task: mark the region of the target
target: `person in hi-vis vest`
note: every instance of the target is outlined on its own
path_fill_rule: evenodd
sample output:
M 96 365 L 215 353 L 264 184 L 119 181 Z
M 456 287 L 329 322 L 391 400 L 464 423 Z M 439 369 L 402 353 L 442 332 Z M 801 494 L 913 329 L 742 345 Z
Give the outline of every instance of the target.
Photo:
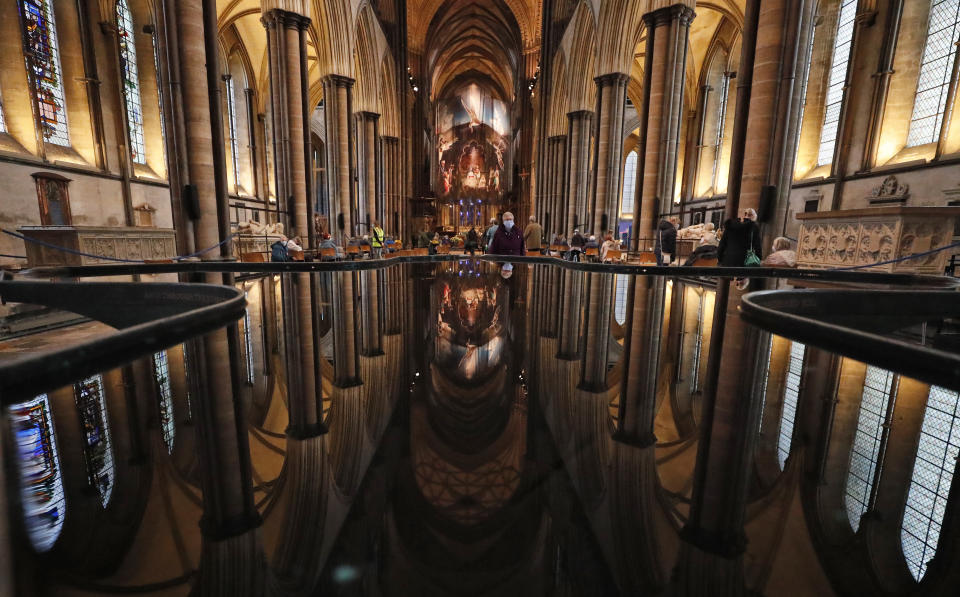
M 378 221 L 375 221 L 372 229 L 371 242 L 372 256 L 375 258 L 381 258 L 384 244 L 384 231 L 380 226 Z

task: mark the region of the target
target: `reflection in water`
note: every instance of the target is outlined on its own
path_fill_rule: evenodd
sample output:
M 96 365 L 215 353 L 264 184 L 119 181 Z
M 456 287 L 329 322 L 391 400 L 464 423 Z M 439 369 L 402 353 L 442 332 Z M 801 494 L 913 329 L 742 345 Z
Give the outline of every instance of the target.
M 451 595 L 628 595 L 696 592 L 719 577 L 764 594 L 863 594 L 863 586 L 913 588 L 918 578 L 947 578 L 934 556 L 956 548 L 950 488 L 957 451 L 957 394 L 756 330 L 744 347 L 743 394 L 720 408 L 709 398 L 711 352 L 724 345 L 714 341 L 717 282 L 706 278 L 655 279 L 516 264 L 508 277 L 500 264 L 466 260 L 286 277 L 251 273 L 236 280 L 248 300 L 247 310 L 230 332 L 191 340 L 5 410 L 20 473 L 7 490 L 14 530 L 18 595 L 137 592 L 266 594 Z M 868 553 L 900 564 L 899 575 L 865 568 Z M 57 337 L 40 335 L 12 350 L 38 350 Z M 298 328 L 306 311 L 314 316 L 313 331 Z M 734 327 L 729 315 L 718 335 Z

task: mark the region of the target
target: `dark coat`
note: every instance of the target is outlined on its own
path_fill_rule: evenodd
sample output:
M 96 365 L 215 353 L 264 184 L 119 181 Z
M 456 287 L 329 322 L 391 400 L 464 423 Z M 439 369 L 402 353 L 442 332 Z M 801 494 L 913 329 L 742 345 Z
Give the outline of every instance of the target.
M 500 225 L 494 234 L 492 242 L 490 246 L 490 253 L 500 255 L 516 255 L 523 256 L 525 253 L 524 239 L 521 231 L 516 225 L 508 232 L 504 226 Z
M 660 249 L 661 253 L 665 253 L 672 255 L 676 255 L 676 248 L 677 228 L 668 220 L 665 219 L 660 222 L 655 243 L 655 247 Z
M 759 227 L 753 220 L 740 220 L 730 219 L 725 222 L 723 235 L 719 243 L 717 251 L 718 259 L 718 265 L 728 267 L 743 267 L 748 249 L 752 248 L 757 257 L 762 259 L 762 240 Z
M 470 229 L 467 233 L 465 239 L 465 248 L 477 248 L 479 241 L 479 237 L 475 229 Z
M 573 248 L 583 248 L 585 242 L 585 238 L 579 233 L 575 233 L 572 237 L 570 241 L 570 246 Z

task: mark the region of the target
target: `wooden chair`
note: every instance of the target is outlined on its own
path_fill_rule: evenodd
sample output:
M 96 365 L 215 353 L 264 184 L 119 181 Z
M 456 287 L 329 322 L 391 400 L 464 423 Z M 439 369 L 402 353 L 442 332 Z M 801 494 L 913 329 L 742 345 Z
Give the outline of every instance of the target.
M 525 253 L 526 256 L 530 256 L 537 257 L 542 256 L 541 252 L 537 250 L 526 250 Z
M 251 252 L 247 253 L 240 253 L 240 261 L 250 263 L 261 263 L 266 262 L 265 254 L 258 252 Z
M 360 246 L 361 251 L 364 253 L 370 253 L 371 251 L 371 245 L 367 244 L 364 244 Z
M 654 251 L 641 251 L 639 254 L 639 263 L 647 265 L 656 265 L 656 257 Z
M 304 261 L 304 253 L 302 250 L 296 251 L 298 250 L 295 250 L 290 253 L 290 255 L 293 261 Z
M 586 258 L 592 261 L 597 260 L 599 256 L 599 249 L 594 247 L 590 247 L 585 249 L 585 254 Z
M 707 267 L 716 267 L 718 264 L 718 259 L 714 257 L 715 258 L 699 258 L 695 260 L 692 264 L 692 266 Z
M 609 262 L 618 262 L 623 260 L 623 255 L 622 251 L 618 250 L 611 249 L 607 251 L 606 258 L 604 259 L 604 263 Z
M 337 260 L 337 252 L 335 248 L 320 248 L 319 253 L 322 260 Z
M 345 253 L 349 256 L 355 257 L 360 255 L 360 251 L 361 247 L 355 245 L 351 246 L 346 246 Z
M 451 250 L 451 249 L 450 245 L 439 245 L 437 248 L 437 254 L 449 254 Z

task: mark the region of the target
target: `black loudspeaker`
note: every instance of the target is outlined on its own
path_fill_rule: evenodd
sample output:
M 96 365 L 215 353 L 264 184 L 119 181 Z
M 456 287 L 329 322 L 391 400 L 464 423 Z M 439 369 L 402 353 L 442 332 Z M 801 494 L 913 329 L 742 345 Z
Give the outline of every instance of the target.
M 344 215 L 345 214 L 341 213 L 337 215 L 337 224 L 338 230 L 343 231 L 345 227 L 345 222 Z
M 183 206 L 189 219 L 194 220 L 200 220 L 200 209 L 197 188 L 195 184 L 186 184 L 183 189 L 182 200 Z
M 770 185 L 766 185 L 762 187 L 757 213 L 759 222 L 768 222 L 773 216 L 777 190 L 776 186 Z
M 596 231 L 592 231 L 599 237 L 605 234 L 608 227 L 608 214 L 602 214 L 600 230 Z

